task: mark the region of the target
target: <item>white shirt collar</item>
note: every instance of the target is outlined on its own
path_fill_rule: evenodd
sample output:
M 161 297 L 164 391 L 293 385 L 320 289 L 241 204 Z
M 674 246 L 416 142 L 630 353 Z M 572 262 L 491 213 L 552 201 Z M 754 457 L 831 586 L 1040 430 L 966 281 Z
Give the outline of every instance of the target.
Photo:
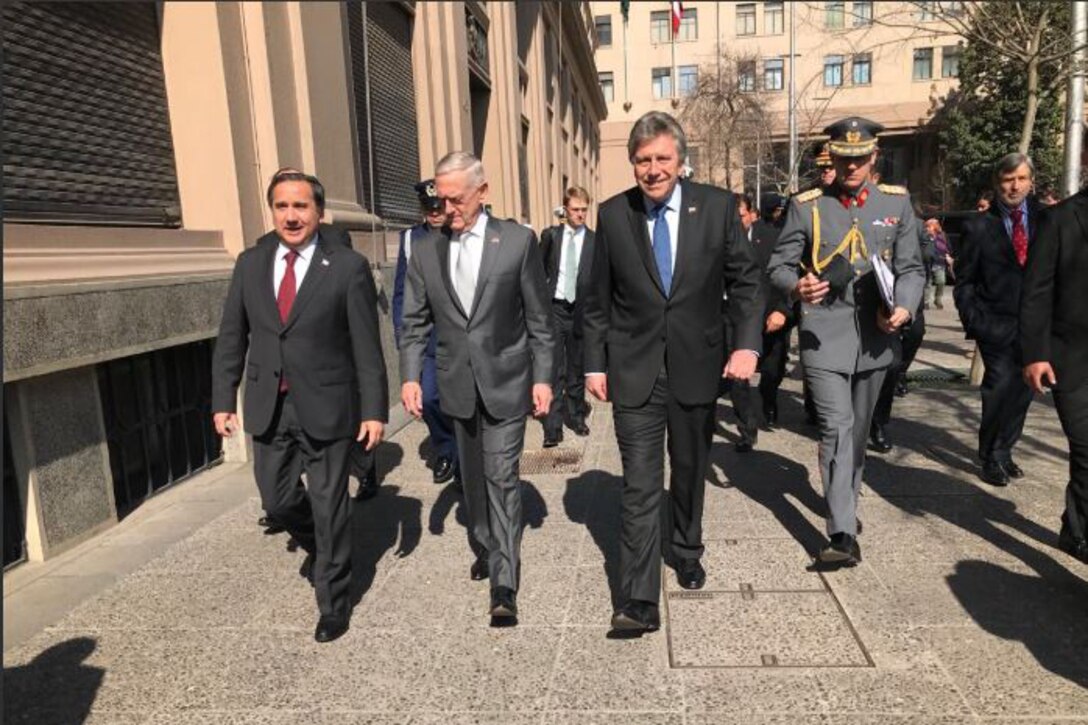
M 299 255 L 302 258 L 307 262 L 311 260 L 314 250 L 317 247 L 318 235 L 316 232 L 305 244 L 300 247 L 294 249 Z M 279 245 L 279 249 L 277 253 L 278 258 L 284 259 L 289 252 L 292 251 L 292 247 L 289 246 L 280 241 Z
M 471 228 L 466 230 L 459 235 L 459 241 L 464 240 L 471 236 L 481 239 L 484 238 L 488 217 L 487 212 L 481 211 L 475 223 Z
M 670 196 L 665 202 L 667 211 L 679 211 L 681 200 L 681 183 L 678 179 Z M 653 209 L 657 206 L 657 202 L 654 202 L 644 195 L 643 197 L 646 210 L 648 215 L 652 213 Z

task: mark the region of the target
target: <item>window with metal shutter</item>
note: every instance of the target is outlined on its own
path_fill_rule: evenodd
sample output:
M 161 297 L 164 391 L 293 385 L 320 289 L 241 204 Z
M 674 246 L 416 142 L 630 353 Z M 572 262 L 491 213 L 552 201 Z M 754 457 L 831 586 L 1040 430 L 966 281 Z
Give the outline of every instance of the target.
M 419 220 L 419 205 L 413 187 L 420 178 L 418 137 L 411 52 L 412 16 L 401 3 L 353 2 L 347 5 L 359 148 L 365 200 L 369 206 L 373 194 L 373 210 L 388 223 L 413 224 Z M 373 167 L 374 189 L 370 188 L 371 163 Z
M 3 198 L 5 219 L 117 224 L 179 226 L 181 218 L 155 3 L 89 2 L 36 3 L 5 3 L 2 13 L 3 71 Z

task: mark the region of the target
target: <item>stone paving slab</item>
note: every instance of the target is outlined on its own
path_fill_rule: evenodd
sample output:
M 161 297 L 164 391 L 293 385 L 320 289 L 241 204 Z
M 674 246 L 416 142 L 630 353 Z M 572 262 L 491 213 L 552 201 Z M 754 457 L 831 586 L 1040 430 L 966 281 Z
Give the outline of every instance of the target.
M 855 569 L 820 575 L 805 569 L 824 532 L 814 431 L 804 423 L 796 370 L 781 391 L 781 429 L 761 435 L 754 453 L 737 454 L 734 414 L 724 403 L 711 456 L 705 511 L 707 589 L 693 598 L 678 588 L 670 570 L 663 573 L 664 631 L 632 641 L 607 638 L 618 558 L 620 466 L 608 407 L 595 406 L 586 440 L 567 434 L 563 456 L 580 459 L 580 471 L 526 474 L 522 617 L 517 629 L 489 629 L 487 582 L 471 582 L 461 496 L 429 481 L 424 427 L 412 424 L 383 446 L 381 495 L 353 507 L 354 587 L 360 596 L 348 635 L 328 646 L 312 642 L 316 614 L 312 592 L 296 574 L 302 554 L 287 552 L 285 536 L 264 536 L 254 524 L 260 510 L 249 468 L 223 466 L 151 502 L 109 533 L 44 567 L 5 574 L 5 618 L 22 622 L 4 654 L 5 722 L 48 723 L 431 724 L 817 725 L 1088 724 L 1088 586 L 1085 567 L 1054 549 L 1067 467 L 1065 443 L 1049 400 L 1034 403 L 1017 457 L 1031 475 L 1005 489 L 988 488 L 975 474 L 978 392 L 965 386 L 912 382 L 910 394 L 894 403 L 891 454 L 870 456 L 860 508 L 864 561 Z M 966 370 L 971 360 L 952 311 L 930 312 L 930 332 L 914 372 Z M 529 423 L 527 449 L 548 472 L 539 423 Z

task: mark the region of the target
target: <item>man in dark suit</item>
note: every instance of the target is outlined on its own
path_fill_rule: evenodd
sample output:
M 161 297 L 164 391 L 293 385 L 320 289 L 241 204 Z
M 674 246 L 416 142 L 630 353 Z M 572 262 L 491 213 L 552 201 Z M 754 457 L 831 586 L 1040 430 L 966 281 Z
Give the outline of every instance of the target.
M 671 115 L 654 111 L 635 121 L 627 146 L 637 185 L 603 203 L 599 211 L 591 286 L 585 313 L 585 361 L 587 389 L 599 400 L 611 399 L 624 472 L 620 558 L 621 604 L 612 619 L 613 629 L 643 632 L 659 629 L 660 556 L 675 567 L 680 586 L 696 590 L 704 585 L 702 526 L 705 478 L 720 378 L 747 380 L 757 367 L 762 307 L 758 266 L 743 232 L 733 196 L 725 190 L 678 179 L 687 150 L 685 132 Z M 730 301 L 728 314 L 736 331 L 735 350 L 725 364 L 722 303 L 724 293 Z M 667 498 L 664 492 L 664 450 L 667 436 L 672 475 Z
M 730 381 L 730 398 L 737 416 L 740 439 L 736 445 L 736 450 L 741 453 L 750 452 L 757 441 L 759 428 L 763 425 L 760 415 L 761 409 L 765 409 L 767 404 L 760 405 L 756 397 L 756 391 L 747 380 Z M 760 268 L 761 273 L 765 273 L 766 267 L 778 237 L 778 229 L 760 220 L 750 194 L 734 194 L 745 238 L 750 245 L 755 259 Z M 781 308 L 785 306 L 784 297 L 769 289 L 764 285 L 764 331 L 762 347 L 765 357 L 768 350 L 767 330 L 773 327 L 776 335 L 785 323 L 784 315 L 780 326 L 777 317 L 771 318 L 775 311 L 783 315 Z M 736 335 L 733 318 L 727 314 L 726 335 L 726 351 L 735 349 L 734 339 Z M 759 392 L 763 391 L 761 374 Z M 767 360 L 764 356 L 760 366 Z M 727 311 L 730 302 L 726 300 Z M 782 358 L 781 363 L 784 368 L 785 362 Z
M 256 479 L 264 507 L 308 553 L 301 571 L 314 585 L 320 616 L 314 635 L 318 642 L 332 641 L 347 631 L 350 613 L 351 547 L 347 482 L 351 446 L 364 440 L 370 450 L 380 442 L 388 410 L 386 375 L 379 337 L 375 283 L 365 257 L 320 238 L 319 221 L 324 209 L 324 190 L 317 178 L 297 172 L 275 176 L 267 192 L 280 244 L 260 244 L 240 254 L 227 296 L 213 362 L 213 420 L 218 434 L 229 438 L 237 430 L 236 397 L 243 370 L 247 380 L 244 403 L 245 431 L 253 435 Z M 304 492 L 297 485 L 303 471 L 308 485 Z
M 1023 375 L 1026 383 L 1037 392 L 1043 392 L 1046 386 L 1053 390 L 1056 407 L 1070 447 L 1070 478 L 1066 491 L 1066 504 L 1059 536 L 1059 547 L 1084 563 L 1088 563 L 1088 404 L 1088 282 L 1088 190 L 1083 190 L 1064 202 L 1050 208 L 1041 218 L 1036 239 L 1030 250 L 1024 276 L 1019 329 L 1024 366 Z
M 432 232 L 415 245 L 407 273 L 401 341 L 402 403 L 416 418 L 422 415 L 421 371 L 431 331 L 437 335 L 436 368 L 442 410 L 453 419 L 475 560 L 469 571 L 473 580 L 491 579 L 490 612 L 493 626 L 516 624 L 522 525 L 522 507 L 519 467 L 528 412 L 540 417 L 548 412 L 552 398 L 554 336 L 540 251 L 534 232 L 511 220 L 497 220 L 482 209 L 489 193 L 482 164 L 474 155 L 453 151 L 436 165 L 435 184 L 448 216 L 447 226 Z
M 443 484 L 459 476 L 458 459 L 452 421 L 441 411 L 436 370 L 436 336 L 432 333 L 425 352 L 420 382 L 423 393 L 423 419 L 427 426 L 434 455 L 432 479 L 435 484 Z M 414 243 L 446 224 L 446 217 L 443 201 L 438 197 L 433 178 L 419 182 L 415 186 L 424 218 L 424 222 L 402 232 L 395 273 L 392 306 L 392 313 L 395 337 L 399 350 L 402 333 L 405 281 Z
M 551 408 L 544 421 L 544 447 L 553 447 L 562 441 L 564 424 L 581 437 L 590 433 L 585 421 L 588 408 L 586 401 L 583 368 L 583 328 L 584 302 L 591 279 L 591 266 L 594 232 L 585 226 L 590 200 L 588 192 L 583 187 L 571 187 L 565 192 L 563 209 L 565 222 L 544 230 L 541 236 L 541 248 L 556 334 L 556 345 L 554 357 L 555 375 Z
M 1034 167 L 1030 158 L 1021 153 L 1011 153 L 999 160 L 994 175 L 994 202 L 990 209 L 965 222 L 960 254 L 956 260 L 954 298 L 967 338 L 976 340 L 986 368 L 981 385 L 982 415 L 979 433 L 979 450 L 982 480 L 995 486 L 1006 486 L 1011 478 L 1021 478 L 1025 473 L 1012 458 L 1012 450 L 1021 434 L 1033 391 L 1022 380 L 1023 364 L 1017 340 L 1021 290 L 1028 250 L 1034 237 L 1041 206 L 1028 196 L 1033 186 Z
M 796 305 L 771 285 L 766 273 L 784 221 L 782 211 L 787 205 L 787 199 L 776 194 L 766 194 L 763 199 L 762 219 L 755 222 L 753 235 L 757 260 L 764 275 L 764 326 L 762 342 L 762 355 L 759 367 L 760 376 L 759 389 L 762 406 L 762 426 L 766 431 L 776 428 L 778 418 L 777 395 L 786 373 L 791 333 L 796 323 Z

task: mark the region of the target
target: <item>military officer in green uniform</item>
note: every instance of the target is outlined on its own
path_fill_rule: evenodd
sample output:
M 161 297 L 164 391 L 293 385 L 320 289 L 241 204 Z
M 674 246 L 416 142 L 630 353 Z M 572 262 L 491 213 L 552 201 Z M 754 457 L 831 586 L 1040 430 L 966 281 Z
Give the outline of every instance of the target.
M 829 512 L 828 531 L 830 542 L 817 555 L 818 564 L 852 567 L 862 558 L 858 544 L 857 497 L 861 486 L 867 440 L 872 414 L 887 370 L 896 358 L 900 330 L 919 307 L 925 280 L 910 197 L 904 187 L 874 184 L 868 179 L 877 154 L 877 136 L 883 127 L 864 118 L 850 117 L 824 128 L 836 174 L 833 184 L 796 195 L 791 203 L 783 230 L 767 270 L 773 286 L 801 301 L 799 340 L 804 373 L 820 418 L 819 466 Z M 883 260 L 894 275 L 894 302 L 890 310 L 881 295 L 871 261 L 873 254 Z

